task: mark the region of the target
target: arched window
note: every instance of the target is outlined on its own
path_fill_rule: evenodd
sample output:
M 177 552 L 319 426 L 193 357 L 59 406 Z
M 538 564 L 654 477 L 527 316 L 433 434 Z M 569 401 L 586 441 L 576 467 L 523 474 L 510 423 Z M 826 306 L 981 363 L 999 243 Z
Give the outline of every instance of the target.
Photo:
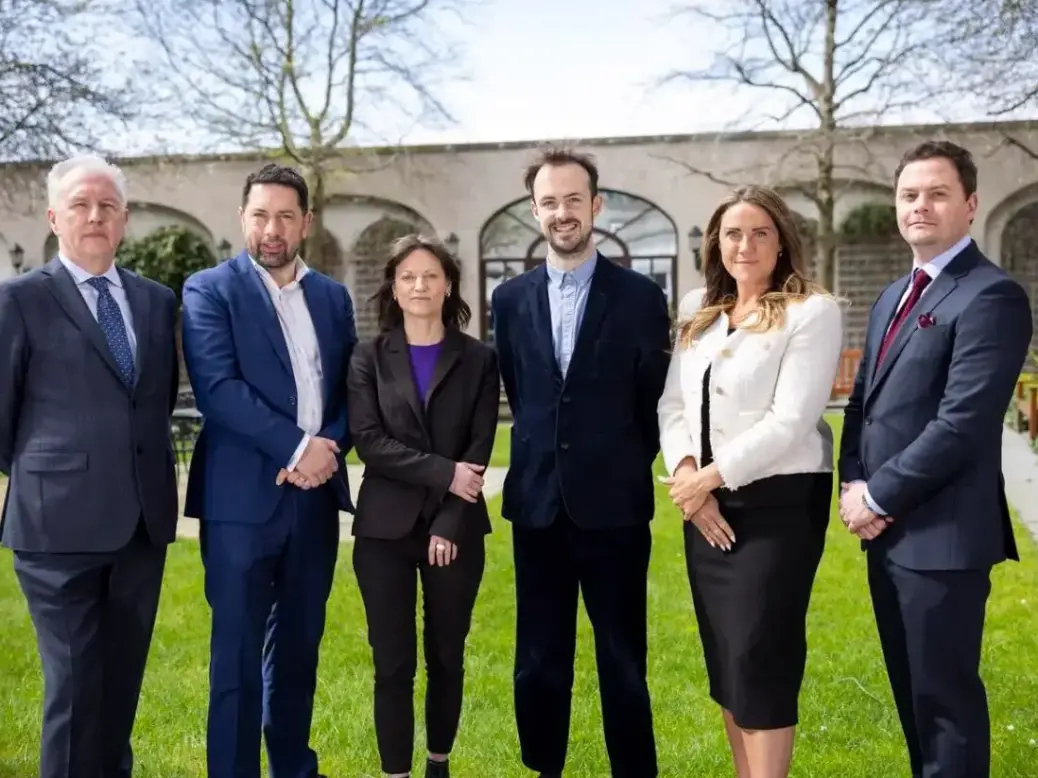
M 662 287 L 672 305 L 676 302 L 677 229 L 672 219 L 654 204 L 637 196 L 614 190 L 601 190 L 604 204 L 594 226 L 594 238 L 600 254 L 608 259 L 651 277 Z M 489 306 L 492 293 L 499 284 L 534 267 L 545 260 L 549 247 L 531 210 L 530 198 L 522 198 L 501 209 L 485 223 L 480 235 L 481 295 L 482 318 L 481 333 L 484 339 L 492 340 L 492 324 Z
M 1001 247 L 1002 267 L 1021 284 L 1028 295 L 1031 303 L 1033 326 L 1032 350 L 1038 350 L 1038 239 L 1038 201 L 1023 206 L 1008 220 L 1002 234 Z

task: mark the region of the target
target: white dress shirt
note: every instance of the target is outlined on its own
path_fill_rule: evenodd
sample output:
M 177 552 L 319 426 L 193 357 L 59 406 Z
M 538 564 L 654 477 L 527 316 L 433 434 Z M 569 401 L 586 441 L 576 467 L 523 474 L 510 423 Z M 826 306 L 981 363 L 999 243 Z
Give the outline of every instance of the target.
M 132 314 L 122 279 L 119 275 L 114 262 L 102 276 L 109 281 L 109 290 L 117 304 L 122 315 L 131 352 L 136 367 L 138 361 L 137 354 L 137 339 L 134 328 Z M 98 314 L 98 291 L 88 282 L 94 275 L 60 253 L 59 260 L 72 277 L 92 316 L 97 320 Z
M 269 294 L 278 318 L 285 340 L 296 386 L 297 402 L 297 424 L 305 434 L 286 467 L 290 471 L 294 469 L 310 440 L 321 428 L 323 420 L 323 372 L 318 341 L 301 282 L 302 278 L 310 271 L 302 260 L 296 259 L 296 274 L 293 280 L 283 287 L 279 287 L 268 271 L 253 259 L 252 263 Z
M 705 371 L 710 367 L 710 442 L 716 466 L 726 488 L 734 490 L 763 478 L 781 474 L 828 472 L 833 471 L 833 443 L 831 431 L 823 418 L 838 368 L 842 341 L 842 316 L 839 304 L 831 297 L 816 294 L 803 301 L 788 304 L 784 326 L 761 333 L 738 329 L 728 335 L 729 319 L 724 313 L 687 348 L 675 343 L 664 390 L 658 406 L 662 456 L 671 475 L 684 457 L 692 457 L 699 466 L 701 456 L 703 385 Z M 679 323 L 689 319 L 700 307 L 705 290 L 695 290 L 686 295 L 679 308 Z
M 929 293 L 933 283 L 953 259 L 970 244 L 972 240 L 971 236 L 967 234 L 950 248 L 924 263 L 914 262 L 913 269 L 921 270 L 931 277 L 931 282 L 924 290 L 920 297 L 920 301 Z M 879 515 L 885 516 L 888 514 L 873 499 L 866 486 L 864 493 L 865 501 L 872 510 Z M 886 331 L 890 328 L 896 318 L 896 314 L 904 304 L 911 290 L 911 283 L 909 283 L 902 295 Z

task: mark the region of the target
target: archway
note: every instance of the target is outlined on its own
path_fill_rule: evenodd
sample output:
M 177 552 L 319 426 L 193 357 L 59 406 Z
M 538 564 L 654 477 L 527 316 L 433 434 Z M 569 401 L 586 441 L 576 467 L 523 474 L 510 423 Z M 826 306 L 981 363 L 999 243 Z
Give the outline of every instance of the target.
M 1038 350 L 1038 200 L 1023 206 L 1011 216 L 1002 232 L 1001 245 L 1002 266 L 1009 273 L 1023 286 L 1031 302 L 1032 318 L 1036 332 L 1032 340 L 1032 351 Z
M 358 335 L 362 340 L 376 335 L 378 331 L 377 308 L 370 298 L 378 292 L 382 282 L 382 269 L 392 243 L 397 239 L 417 232 L 414 224 L 392 216 L 383 216 L 367 226 L 358 237 L 350 253 L 354 276 L 352 285 Z
M 606 189 L 602 190 L 603 206 L 594 228 L 594 239 L 602 256 L 653 278 L 664 290 L 671 305 L 676 305 L 678 232 L 673 219 L 652 202 L 630 193 Z M 481 337 L 492 342 L 492 324 L 489 304 L 493 291 L 500 283 L 540 264 L 547 257 L 548 245 L 531 210 L 529 197 L 524 197 L 502 208 L 488 219 L 480 232 L 480 283 Z

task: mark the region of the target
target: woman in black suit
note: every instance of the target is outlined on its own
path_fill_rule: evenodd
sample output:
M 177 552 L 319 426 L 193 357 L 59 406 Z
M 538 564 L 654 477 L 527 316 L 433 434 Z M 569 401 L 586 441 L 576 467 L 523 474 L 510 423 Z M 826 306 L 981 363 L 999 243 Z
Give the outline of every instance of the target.
M 448 778 L 448 757 L 456 735 L 462 704 L 464 647 L 484 567 L 484 536 L 492 530 L 482 490 L 484 471 L 489 461 L 498 424 L 500 388 L 496 354 L 490 347 L 464 333 L 471 311 L 460 295 L 460 268 L 441 243 L 411 235 L 397 242 L 385 267 L 383 284 L 376 296 L 381 334 L 355 349 L 348 376 L 349 425 L 356 451 L 366 466 L 355 513 L 353 564 L 364 603 L 375 668 L 374 717 L 382 768 L 390 776 L 410 776 L 414 732 L 413 693 L 417 662 L 416 595 L 418 577 L 422 578 L 427 686 L 425 705 L 428 755 L 425 778 Z

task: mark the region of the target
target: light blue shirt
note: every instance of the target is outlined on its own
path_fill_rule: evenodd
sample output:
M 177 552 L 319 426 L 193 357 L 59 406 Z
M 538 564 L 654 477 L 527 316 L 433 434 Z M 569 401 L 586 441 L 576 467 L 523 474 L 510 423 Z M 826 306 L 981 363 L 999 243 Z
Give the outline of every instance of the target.
M 547 287 L 555 357 L 561 373 L 565 378 L 574 351 L 578 334 L 586 306 L 592 278 L 598 260 L 597 252 L 572 271 L 564 271 L 553 266 L 550 261 L 546 262 L 547 276 Z
M 932 283 L 955 257 L 969 245 L 972 239 L 968 234 L 950 248 L 923 264 L 915 264 L 914 268 L 926 273 L 931 279 L 931 283 L 923 292 L 919 300 L 923 300 L 932 287 Z M 884 516 L 889 515 L 872 498 L 866 485 L 864 493 L 865 500 L 871 509 L 879 515 Z M 910 291 L 906 289 L 899 302 L 898 309 L 903 305 Z
M 103 275 L 109 282 L 109 290 L 116 302 L 122 315 L 129 343 L 131 353 L 136 365 L 137 357 L 137 341 L 132 320 L 132 315 L 123 282 L 117 271 L 114 262 Z M 58 258 L 72 277 L 92 316 L 97 320 L 98 292 L 87 282 L 95 276 L 74 263 L 60 253 Z

